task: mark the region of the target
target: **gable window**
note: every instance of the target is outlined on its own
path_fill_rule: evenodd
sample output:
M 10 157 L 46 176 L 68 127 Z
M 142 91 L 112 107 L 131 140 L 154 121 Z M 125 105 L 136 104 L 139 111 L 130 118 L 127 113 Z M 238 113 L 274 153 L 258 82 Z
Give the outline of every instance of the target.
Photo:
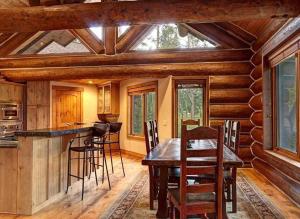
M 128 91 L 129 119 L 128 135 L 135 137 L 144 137 L 144 121 L 157 120 L 157 82 L 151 82 L 128 87 Z
M 180 49 L 201 48 L 212 48 L 216 47 L 216 45 L 203 38 L 199 36 L 192 35 L 186 27 L 182 25 L 170 24 L 160 24 L 162 25 L 157 25 L 153 27 L 146 37 L 136 45 L 133 49 L 136 50 L 151 50 L 174 49 Z
M 299 83 L 298 79 L 300 73 L 298 64 L 299 60 L 296 52 L 278 62 L 272 66 L 273 76 L 273 149 L 284 154 L 295 156 L 299 155 L 299 97 L 299 93 L 298 89 Z

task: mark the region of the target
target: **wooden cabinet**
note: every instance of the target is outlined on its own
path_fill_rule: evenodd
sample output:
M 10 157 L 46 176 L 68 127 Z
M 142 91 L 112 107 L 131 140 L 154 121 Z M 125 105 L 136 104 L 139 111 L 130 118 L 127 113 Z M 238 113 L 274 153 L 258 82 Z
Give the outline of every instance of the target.
M 22 103 L 23 101 L 23 93 L 24 85 L 10 82 L 0 82 L 0 101 L 3 102 L 15 102 Z
M 119 83 L 116 83 L 110 82 L 108 83 L 102 84 L 98 86 L 98 114 L 119 114 Z

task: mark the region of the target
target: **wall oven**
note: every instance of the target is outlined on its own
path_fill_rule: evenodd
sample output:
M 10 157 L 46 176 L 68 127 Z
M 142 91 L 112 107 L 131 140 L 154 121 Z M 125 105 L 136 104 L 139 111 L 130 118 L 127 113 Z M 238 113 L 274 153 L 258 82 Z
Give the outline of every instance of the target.
M 22 120 L 21 109 L 21 104 L 15 103 L 0 103 L 0 121 L 20 121 Z

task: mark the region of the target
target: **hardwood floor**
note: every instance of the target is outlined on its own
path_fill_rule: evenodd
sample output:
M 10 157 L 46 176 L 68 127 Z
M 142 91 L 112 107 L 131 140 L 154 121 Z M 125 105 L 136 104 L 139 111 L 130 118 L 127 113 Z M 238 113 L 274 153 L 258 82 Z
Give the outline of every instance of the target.
M 112 186 L 112 190 L 109 191 L 107 181 L 102 185 L 101 182 L 97 188 L 92 178 L 86 187 L 84 200 L 81 201 L 80 195 L 80 190 L 72 191 L 60 201 L 44 209 L 32 216 L 21 216 L 4 214 L 0 214 L 0 219 L 72 219 L 74 218 L 89 219 L 101 218 L 104 213 L 111 205 L 113 203 L 120 201 L 120 199 L 131 187 L 139 178 L 143 171 L 147 171 L 147 168 L 141 165 L 140 158 L 137 158 L 131 155 L 124 155 L 124 161 L 125 165 L 126 177 L 123 177 L 120 161 L 118 156 L 114 156 L 114 160 L 115 174 L 111 174 L 111 170 L 109 165 L 109 170 Z M 277 207 L 283 212 L 286 217 L 291 219 L 300 218 L 300 208 L 288 199 L 288 197 L 275 187 L 263 176 L 254 169 L 240 169 L 248 179 L 251 182 L 261 189 L 273 203 Z M 110 164 L 109 159 L 107 164 Z

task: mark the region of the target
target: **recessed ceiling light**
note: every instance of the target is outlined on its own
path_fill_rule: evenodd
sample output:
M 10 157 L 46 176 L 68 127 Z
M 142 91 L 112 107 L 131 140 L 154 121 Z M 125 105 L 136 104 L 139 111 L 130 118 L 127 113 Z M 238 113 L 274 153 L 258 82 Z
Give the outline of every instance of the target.
M 93 81 L 89 80 L 88 82 L 89 84 L 93 84 Z

